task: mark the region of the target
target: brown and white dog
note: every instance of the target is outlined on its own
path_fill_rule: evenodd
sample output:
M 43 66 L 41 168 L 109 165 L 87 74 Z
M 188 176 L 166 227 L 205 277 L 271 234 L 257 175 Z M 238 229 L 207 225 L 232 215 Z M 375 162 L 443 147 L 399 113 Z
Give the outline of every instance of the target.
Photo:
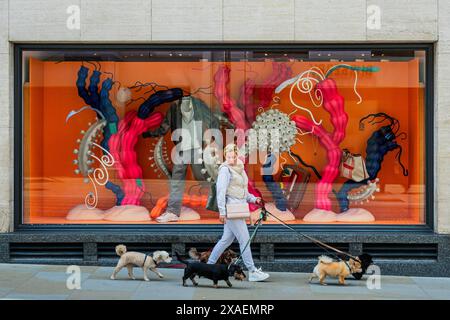
M 155 251 L 151 256 L 143 253 L 137 252 L 127 252 L 126 246 L 121 244 L 116 246 L 115 250 L 117 254 L 120 258 L 116 266 L 112 275 L 111 274 L 111 279 L 114 280 L 117 274 L 122 268 L 127 267 L 128 271 L 128 274 L 131 279 L 135 279 L 133 273 L 133 269 L 135 266 L 143 268 L 144 278 L 145 281 L 150 281 L 147 274 L 148 268 L 155 273 L 161 278 L 165 277 L 156 269 L 158 264 L 162 262 L 169 263 L 173 260 L 166 251 Z
M 199 253 L 196 248 L 190 248 L 189 252 L 188 253 L 190 258 L 196 260 L 200 262 L 207 263 L 212 251 L 212 249 Z M 229 265 L 234 262 L 237 258 L 237 254 L 232 250 L 230 249 L 226 249 L 219 258 L 216 264 L 224 264 Z
M 318 264 L 315 267 L 310 277 L 309 282 L 311 282 L 313 278 L 318 278 L 321 285 L 327 285 L 323 282 L 327 276 L 338 277 L 340 285 L 345 285 L 345 278 L 350 275 L 354 273 L 358 273 L 362 272 L 361 262 L 351 258 L 347 262 L 343 261 L 335 261 L 331 258 L 326 256 L 320 256 Z

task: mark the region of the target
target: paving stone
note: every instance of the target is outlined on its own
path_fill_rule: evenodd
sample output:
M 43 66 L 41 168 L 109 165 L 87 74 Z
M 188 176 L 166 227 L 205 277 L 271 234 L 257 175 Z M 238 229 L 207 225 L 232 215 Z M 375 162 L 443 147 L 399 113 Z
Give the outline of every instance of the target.
M 93 279 L 89 279 L 84 282 L 82 287 L 84 290 L 107 291 L 118 291 L 120 292 L 125 291 L 129 292 L 134 291 L 138 288 L 139 284 L 139 280 L 121 280 L 117 279 L 115 280 L 107 279 L 101 280 Z
M 12 271 L 15 273 L 20 272 L 31 272 L 35 273 L 46 267 L 45 265 L 24 264 L 0 264 L 0 271 L 1 273 L 5 272 Z M 60 268 L 62 267 L 60 266 L 56 266 Z
M 424 290 L 427 295 L 432 299 L 441 299 L 450 300 L 450 278 L 428 278 L 412 277 L 411 280 L 413 281 Z
M 423 289 L 416 285 L 391 284 L 390 283 L 382 282 L 381 289 L 377 290 L 372 290 L 374 295 L 385 297 L 388 299 L 392 298 L 399 299 L 427 299 L 428 297 L 426 293 Z
M 86 290 L 83 289 L 79 290 L 74 290 L 72 294 L 67 298 L 70 300 L 127 300 L 132 299 L 132 293 L 124 291 L 119 292 L 113 291 L 109 292 L 93 290 Z
M 0 298 L 1 298 L 5 296 L 13 290 L 13 288 L 4 287 L 0 287 Z
M 67 287 L 65 278 L 63 281 L 59 281 L 44 279 L 33 278 L 19 286 L 15 287 L 13 291 L 9 293 L 12 294 L 12 293 L 23 294 L 49 295 L 57 294 L 58 295 L 68 295 L 72 292 Z
M 213 288 L 211 284 L 205 285 L 200 284 L 196 293 L 195 294 L 194 299 L 205 300 L 212 300 L 221 299 L 225 300 L 229 299 L 258 300 L 287 300 L 310 299 L 312 296 L 312 292 L 307 288 L 288 286 L 272 286 L 269 291 L 267 288 L 267 283 L 265 283 L 266 287 L 260 285 L 263 283 L 252 283 L 247 281 L 241 282 L 234 281 L 236 282 L 232 282 L 233 286 L 232 288 L 228 288 L 225 284 L 217 289 Z
M 65 272 L 58 272 L 40 271 L 34 275 L 34 278 L 37 279 L 46 280 L 50 282 L 65 283 L 70 275 Z M 80 277 L 81 275 L 81 283 L 89 277 L 89 275 L 90 274 L 81 272 Z
M 427 288 L 423 289 L 429 297 L 430 299 L 443 300 L 450 300 L 450 290 L 448 289 L 425 289 Z
M 28 281 L 33 278 L 34 275 L 39 272 L 40 269 L 35 270 L 29 269 L 24 269 L 18 268 L 17 270 L 9 269 L 4 269 L 0 270 L 0 288 L 7 287 L 16 287 Z
M 67 271 L 67 266 L 55 265 L 44 265 L 41 270 L 44 271 L 54 271 L 56 272 L 64 270 L 64 273 L 66 269 Z M 81 271 L 84 273 L 93 273 L 100 267 L 94 266 L 80 266 Z
M 447 289 L 450 293 L 450 278 L 433 278 L 415 277 L 411 277 L 411 281 L 412 281 L 418 285 L 425 289 Z
M 383 282 L 385 281 L 391 284 L 415 284 L 414 280 L 410 277 L 400 276 L 383 276 L 382 274 L 381 279 L 382 283 Z
M 386 298 L 384 299 L 381 297 L 376 296 L 368 294 L 358 294 L 357 296 L 342 294 L 335 294 L 319 293 L 321 294 L 316 294 L 312 295 L 311 299 L 314 300 L 399 300 L 396 298 Z
M 158 282 L 150 281 L 145 284 L 140 286 L 133 294 L 131 298 L 134 300 L 190 300 L 194 299 L 194 293 L 196 289 L 192 287 L 182 287 L 181 280 L 179 283 L 159 281 Z
M 1 299 L 27 300 L 64 300 L 68 298 L 68 295 L 60 294 L 38 294 L 20 293 L 12 292 Z
M 110 280 L 110 277 L 114 269 L 113 267 L 101 267 L 96 270 L 90 274 L 89 279 L 93 279 L 102 280 L 106 279 Z M 166 277 L 162 279 L 172 278 L 181 279 L 183 271 L 178 271 L 175 269 L 167 269 L 159 268 L 158 270 Z M 133 273 L 136 279 L 135 281 L 143 281 L 143 270 L 138 267 L 134 267 Z M 116 279 L 119 280 L 131 280 L 128 276 L 128 272 L 126 268 L 124 268 L 117 274 Z M 156 280 L 161 280 L 156 274 L 149 270 L 148 276 L 151 281 Z

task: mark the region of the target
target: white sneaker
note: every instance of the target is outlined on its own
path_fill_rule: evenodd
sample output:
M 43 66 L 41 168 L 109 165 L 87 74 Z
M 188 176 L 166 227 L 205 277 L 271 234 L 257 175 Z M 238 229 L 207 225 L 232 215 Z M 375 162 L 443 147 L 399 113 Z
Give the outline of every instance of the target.
M 156 221 L 159 223 L 175 222 L 179 220 L 179 217 L 175 214 L 171 212 L 164 212 L 163 214 L 156 218 Z
M 249 272 L 249 281 L 254 282 L 263 281 L 270 277 L 269 276 L 269 274 L 262 272 L 261 268 L 259 268 L 252 272 Z

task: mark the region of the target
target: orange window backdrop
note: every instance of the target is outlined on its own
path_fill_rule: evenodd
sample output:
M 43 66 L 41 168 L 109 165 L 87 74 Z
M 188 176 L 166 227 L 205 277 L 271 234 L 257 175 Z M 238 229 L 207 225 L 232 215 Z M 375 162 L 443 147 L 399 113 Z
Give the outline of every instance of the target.
M 66 220 L 67 215 L 72 208 L 84 204 L 86 195 L 94 190 L 92 183 L 85 183 L 82 176 L 75 174 L 74 151 L 78 146 L 77 139 L 81 138 L 81 130 L 88 130 L 89 124 L 95 122 L 95 113 L 88 109 L 74 116 L 66 123 L 66 117 L 71 110 L 80 109 L 85 104 L 78 95 L 76 85 L 77 73 L 82 63 L 66 61 L 60 63 L 29 58 L 29 81 L 23 84 L 24 188 L 23 223 L 39 224 L 68 223 L 156 223 L 151 221 Z M 402 131 L 406 132 L 408 138 L 397 141 L 403 147 L 402 162 L 409 171 L 409 175 L 405 177 L 395 157 L 397 150 L 386 155 L 379 173 L 380 191 L 375 194 L 375 199 L 356 206 L 371 212 L 375 218 L 374 224 L 424 224 L 425 200 L 424 173 L 424 84 L 419 81 L 419 58 L 413 58 L 406 61 L 364 62 L 345 62 L 354 66 L 375 66 L 381 68 L 377 73 L 358 72 L 357 91 L 362 98 L 362 103 L 358 104 L 358 97 L 353 90 L 355 75 L 351 70 L 341 69 L 331 74 L 345 100 L 345 109 L 349 117 L 345 138 L 339 147 L 365 156 L 366 141 L 378 126 L 366 125 L 362 132 L 359 127 L 359 119 L 371 113 L 384 112 L 399 120 Z M 199 88 L 208 88 L 214 84 L 214 74 L 223 62 L 101 62 L 101 69 L 103 78 L 114 76 L 121 86 L 133 86 L 136 81 L 157 83 L 171 88 L 178 87 L 191 92 Z M 169 181 L 155 173 L 151 159 L 153 145 L 158 139 L 144 139 L 140 136 L 136 148 L 139 163 L 142 168 L 146 192 L 142 199 L 142 205 L 151 211 L 157 200 L 169 194 Z M 272 73 L 271 61 L 253 62 L 229 62 L 231 97 L 237 100 L 242 85 L 247 78 L 253 78 L 258 86 Z M 326 154 L 324 148 L 310 135 L 305 135 L 290 149 L 320 171 L 326 166 Z M 311 171 L 311 178 L 300 206 L 292 213 L 296 218 L 289 223 L 307 223 L 302 219 L 314 206 L 314 189 L 318 180 Z M 295 91 L 294 98 L 297 104 L 308 107 L 317 119 L 323 119 L 323 126 L 328 131 L 332 131 L 329 114 L 322 107 L 314 108 L 309 96 Z M 288 61 L 294 76 L 315 66 L 325 71 L 339 62 Z M 261 164 L 250 164 L 248 168 L 248 176 L 253 179 L 266 200 L 271 202 L 271 195 L 262 181 L 260 170 Z M 97 209 L 106 210 L 115 205 L 115 196 L 103 186 L 97 186 L 98 198 Z M 206 210 L 198 203 L 190 207 L 200 214 L 200 220 L 182 221 L 177 223 L 218 223 L 217 213 Z M 292 116 L 295 109 L 290 103 L 288 87 L 279 94 L 279 103 L 272 102 L 272 107 Z M 119 85 L 115 84 L 110 93 L 111 99 L 121 120 L 128 110 L 137 110 L 143 100 L 137 100 L 122 108 L 116 103 L 115 98 Z M 219 104 L 213 95 L 206 92 L 194 94 L 214 110 L 219 110 Z M 282 154 L 278 162 L 283 165 L 295 163 L 288 154 Z M 195 183 L 192 174 L 188 172 L 185 194 Z M 110 180 L 120 185 L 117 173 L 112 168 L 109 172 Z M 192 195 L 207 194 L 208 190 L 192 187 L 190 191 Z M 334 181 L 333 189 L 338 190 L 346 178 L 339 177 Z M 339 206 L 332 193 L 333 211 L 339 213 Z M 131 92 L 134 99 L 143 96 L 144 90 Z M 173 144 L 168 133 L 165 138 L 170 153 Z M 170 105 L 166 103 L 155 110 L 165 113 Z M 294 114 L 309 116 L 304 111 L 298 109 Z

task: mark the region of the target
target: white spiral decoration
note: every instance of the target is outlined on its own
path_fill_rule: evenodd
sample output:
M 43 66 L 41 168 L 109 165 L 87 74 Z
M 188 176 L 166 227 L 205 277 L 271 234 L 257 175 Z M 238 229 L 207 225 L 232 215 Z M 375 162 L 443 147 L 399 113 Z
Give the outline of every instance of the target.
M 109 175 L 108 168 L 114 165 L 115 161 L 113 155 L 101 146 L 94 142 L 92 144 L 100 149 L 105 152 L 100 158 L 95 155 L 90 151 L 88 154 L 99 162 L 102 168 L 97 168 L 93 171 L 91 177 L 91 172 L 88 173 L 88 177 L 90 180 L 94 188 L 94 192 L 90 192 L 86 195 L 85 200 L 85 204 L 88 209 L 95 209 L 98 203 L 98 198 L 97 185 L 105 186 L 109 179 Z
M 323 102 L 323 98 L 322 94 L 320 90 L 314 90 L 315 86 L 319 82 L 324 80 L 323 74 L 315 70 L 315 67 L 314 67 L 298 75 L 295 82 L 291 85 L 289 94 L 290 100 L 293 106 L 308 113 L 313 121 L 316 125 L 320 125 L 322 122 L 321 118 L 318 122 L 310 110 L 304 107 L 297 104 L 293 98 L 294 89 L 296 89 L 302 93 L 310 95 L 310 99 L 316 109 L 321 106 Z M 314 96 L 313 92 L 314 91 Z
M 96 185 L 90 175 L 88 175 L 88 176 L 92 183 L 94 187 L 94 193 L 92 192 L 90 192 L 86 195 L 85 200 L 85 204 L 88 210 L 89 209 L 94 209 L 97 207 L 98 201 L 98 194 Z
M 99 145 L 97 143 L 93 142 L 93 145 L 99 148 L 104 152 L 107 153 L 101 156 L 101 161 L 99 160 L 101 162 L 105 165 L 109 167 L 111 167 L 115 162 L 114 158 L 110 152 Z

